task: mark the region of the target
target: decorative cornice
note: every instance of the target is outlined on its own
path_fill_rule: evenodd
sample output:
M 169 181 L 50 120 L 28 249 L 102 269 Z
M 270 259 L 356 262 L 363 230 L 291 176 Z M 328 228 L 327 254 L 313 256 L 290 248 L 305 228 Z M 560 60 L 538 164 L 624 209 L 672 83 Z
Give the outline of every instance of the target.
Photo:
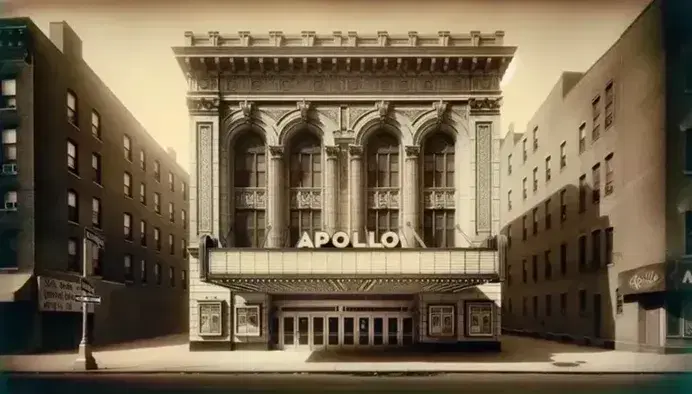
M 359 158 L 362 156 L 363 152 L 363 147 L 360 145 L 349 145 L 348 149 L 349 153 L 349 156 L 353 159 Z
M 328 160 L 329 159 L 336 159 L 338 155 L 340 152 L 340 148 L 336 146 L 325 146 L 325 152 Z

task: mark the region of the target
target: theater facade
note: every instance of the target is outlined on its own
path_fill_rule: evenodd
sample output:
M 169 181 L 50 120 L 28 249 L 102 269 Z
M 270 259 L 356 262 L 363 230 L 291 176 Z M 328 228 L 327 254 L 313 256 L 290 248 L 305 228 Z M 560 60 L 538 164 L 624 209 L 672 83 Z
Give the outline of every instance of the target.
M 382 32 L 364 37 L 354 32 L 319 35 L 309 31 L 293 36 L 274 31 L 266 35 L 185 33 L 185 45 L 172 49 L 187 80 L 191 154 L 190 219 L 190 350 L 299 349 L 398 347 L 500 348 L 501 239 L 496 238 L 499 226 L 500 81 L 516 50 L 503 44 L 504 32 L 424 35 L 413 32 L 398 36 Z

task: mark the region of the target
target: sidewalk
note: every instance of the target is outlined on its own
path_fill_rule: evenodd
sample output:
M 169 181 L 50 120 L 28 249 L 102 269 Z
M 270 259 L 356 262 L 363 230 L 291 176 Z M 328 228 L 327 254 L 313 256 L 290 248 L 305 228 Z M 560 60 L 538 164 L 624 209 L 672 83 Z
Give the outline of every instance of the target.
M 94 353 L 99 365 L 98 373 L 340 373 L 348 374 L 367 373 L 455 373 L 478 372 L 515 373 L 680 373 L 692 371 L 692 355 L 662 355 L 597 349 L 524 337 L 503 336 L 503 353 L 490 354 L 480 353 L 452 353 L 438 354 L 372 352 L 364 353 L 325 351 L 284 351 L 188 352 L 186 338 L 168 337 L 98 349 Z M 56 373 L 72 372 L 72 364 L 77 354 L 63 354 L 0 356 L 0 370 L 8 372 L 33 372 Z

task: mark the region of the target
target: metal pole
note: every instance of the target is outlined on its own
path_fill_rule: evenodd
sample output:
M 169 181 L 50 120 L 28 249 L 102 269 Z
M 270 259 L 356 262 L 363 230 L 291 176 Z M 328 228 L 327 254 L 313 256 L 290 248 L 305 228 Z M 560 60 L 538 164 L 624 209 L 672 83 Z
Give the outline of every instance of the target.
M 98 368 L 97 362 L 93 356 L 88 339 L 88 303 L 82 301 L 82 336 L 78 351 L 78 356 L 74 364 L 74 370 L 97 370 Z M 85 233 L 83 240 L 82 267 L 82 277 L 85 281 L 88 273 L 89 253 L 88 255 L 89 242 L 87 239 Z

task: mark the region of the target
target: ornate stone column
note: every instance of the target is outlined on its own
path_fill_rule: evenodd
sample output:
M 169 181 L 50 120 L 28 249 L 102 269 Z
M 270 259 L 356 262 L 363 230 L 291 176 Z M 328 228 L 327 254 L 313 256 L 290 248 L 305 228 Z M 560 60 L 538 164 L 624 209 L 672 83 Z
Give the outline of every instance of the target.
M 402 196 L 403 202 L 402 207 L 403 213 L 402 215 L 403 221 L 402 225 L 404 238 L 402 241 L 402 247 L 416 247 L 418 243 L 415 238 L 419 228 L 419 190 L 418 167 L 418 159 L 420 151 L 420 146 L 405 146 L 404 181 L 402 187 Z M 409 223 L 413 228 L 409 227 Z
M 270 232 L 266 242 L 265 247 L 272 248 L 278 248 L 283 246 L 283 239 L 285 234 L 285 230 L 283 222 L 283 197 L 283 183 L 284 175 L 282 171 L 283 167 L 283 146 L 269 146 L 269 166 L 267 192 L 268 197 L 267 208 L 267 228 Z
M 337 215 L 337 192 L 337 179 L 338 175 L 337 170 L 337 161 L 339 152 L 339 148 L 335 146 L 326 146 L 325 149 L 326 156 L 325 165 L 325 184 L 323 197 L 322 212 L 324 216 L 324 220 L 325 230 L 332 234 L 336 231 Z
M 362 156 L 363 150 L 361 145 L 349 145 L 349 152 L 350 167 L 349 171 L 350 211 L 350 232 L 358 231 L 362 233 L 364 230 L 364 225 L 363 218 L 364 214 L 363 209 L 364 202 L 363 195 L 363 188 L 362 175 L 363 167 Z

